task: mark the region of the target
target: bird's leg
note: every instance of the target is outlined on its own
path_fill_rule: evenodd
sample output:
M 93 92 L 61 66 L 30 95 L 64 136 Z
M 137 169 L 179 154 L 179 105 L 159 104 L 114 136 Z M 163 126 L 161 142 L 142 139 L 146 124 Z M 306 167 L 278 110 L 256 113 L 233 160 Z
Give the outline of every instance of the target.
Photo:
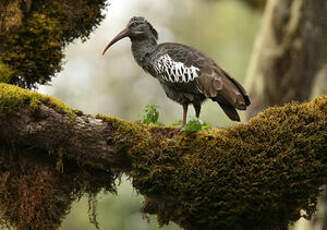
M 183 105 L 183 116 L 182 127 L 186 125 L 187 114 L 188 106 L 189 105 Z
M 193 105 L 195 110 L 197 120 L 198 119 L 199 119 L 201 109 L 201 105 L 194 105 L 196 104 Z
M 171 137 L 180 132 L 182 128 L 186 125 L 186 121 L 187 115 L 188 105 L 183 105 L 183 117 L 182 126 L 177 128 L 171 132 L 170 131 L 170 135 Z

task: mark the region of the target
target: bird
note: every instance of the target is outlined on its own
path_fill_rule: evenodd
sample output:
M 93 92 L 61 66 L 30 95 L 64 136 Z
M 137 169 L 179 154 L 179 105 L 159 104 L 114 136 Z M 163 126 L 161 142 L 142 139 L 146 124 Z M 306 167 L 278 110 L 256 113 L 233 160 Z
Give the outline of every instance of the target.
M 206 99 L 210 99 L 218 104 L 229 118 L 234 121 L 240 121 L 239 113 L 235 110 L 246 110 L 251 103 L 248 95 L 242 85 L 233 78 L 224 70 L 210 57 L 195 48 L 183 44 L 175 43 L 164 43 L 158 44 L 158 33 L 154 27 L 143 17 L 139 16 L 133 16 L 130 20 L 125 28 L 112 39 L 105 48 L 102 53 L 103 56 L 111 46 L 123 38 L 127 37 L 131 40 L 131 44 L 132 53 L 136 62 L 143 70 L 151 75 L 158 80 L 168 98 L 182 105 L 183 109 L 183 119 L 181 128 L 186 125 L 188 107 L 191 103 L 194 107 L 196 118 L 199 119 L 202 104 Z

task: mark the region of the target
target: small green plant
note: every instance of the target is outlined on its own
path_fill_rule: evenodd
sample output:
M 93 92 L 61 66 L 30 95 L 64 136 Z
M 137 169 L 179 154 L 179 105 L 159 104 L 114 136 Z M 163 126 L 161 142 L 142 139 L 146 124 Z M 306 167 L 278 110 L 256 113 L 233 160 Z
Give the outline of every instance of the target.
M 145 106 L 144 114 L 142 116 L 142 124 L 150 125 L 148 124 L 162 125 L 159 121 L 158 123 L 159 116 L 159 112 L 157 108 L 157 105 L 151 104 Z
M 182 124 L 182 120 L 177 120 L 179 121 L 176 121 L 170 125 L 174 126 L 181 126 Z
M 159 115 L 158 106 L 153 104 L 151 104 L 145 106 L 144 113 L 142 114 L 142 118 L 141 123 L 147 125 L 155 125 L 164 126 L 164 124 L 158 121 L 159 119 Z M 196 118 L 191 118 L 187 123 L 181 130 L 182 131 L 197 132 L 195 131 L 210 129 L 211 127 L 209 124 L 203 121 Z M 182 125 L 182 121 L 180 120 L 172 124 L 172 126 L 180 126 Z
M 194 132 L 202 130 L 210 129 L 212 127 L 209 124 L 201 120 L 196 118 L 191 118 L 181 130 L 183 131 L 187 131 Z

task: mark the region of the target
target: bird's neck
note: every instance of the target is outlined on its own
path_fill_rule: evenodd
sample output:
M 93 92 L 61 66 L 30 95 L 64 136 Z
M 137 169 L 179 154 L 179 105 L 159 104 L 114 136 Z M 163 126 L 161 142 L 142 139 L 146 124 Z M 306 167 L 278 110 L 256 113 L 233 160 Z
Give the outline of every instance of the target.
M 148 63 L 150 54 L 152 54 L 155 50 L 157 46 L 157 42 L 155 39 L 151 38 L 147 39 L 137 40 L 132 40 L 132 50 L 134 58 L 139 65 L 144 68 L 145 68 Z

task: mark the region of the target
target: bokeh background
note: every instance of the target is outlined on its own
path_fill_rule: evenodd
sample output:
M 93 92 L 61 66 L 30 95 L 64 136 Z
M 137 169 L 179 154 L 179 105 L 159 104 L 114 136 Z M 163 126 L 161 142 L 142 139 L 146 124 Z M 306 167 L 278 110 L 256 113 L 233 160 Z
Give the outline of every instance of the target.
M 149 75 L 145 74 L 141 68 L 134 61 L 130 48 L 131 44 L 128 38 L 122 40 L 116 44 L 102 57 L 101 52 L 110 40 L 125 27 L 131 16 L 143 16 L 152 23 L 159 33 L 159 42 L 174 41 L 196 47 L 212 57 L 234 77 L 243 83 L 253 43 L 260 24 L 261 13 L 251 8 L 246 4 L 239 0 L 203 1 L 194 0 L 173 2 L 166 0 L 127 0 L 123 1 L 111 0 L 106 13 L 106 18 L 85 43 L 78 40 L 67 46 L 64 70 L 51 82 L 51 86 L 40 87 L 39 91 L 52 95 L 61 99 L 71 106 L 89 113 L 106 113 L 126 119 L 136 120 L 146 104 L 158 104 L 160 111 L 161 122 L 171 123 L 181 118 L 182 112 L 181 107 L 167 98 L 157 81 Z M 228 119 L 221 111 L 216 104 L 207 102 L 203 108 L 202 119 L 207 121 L 214 126 L 224 126 Z M 193 109 L 189 116 L 194 116 Z
M 205 1 L 193 0 L 181 1 L 159 0 L 112 0 L 106 11 L 106 18 L 86 42 L 76 41 L 67 47 L 64 70 L 55 77 L 49 86 L 41 86 L 38 91 L 54 96 L 62 100 L 70 106 L 91 114 L 104 113 L 130 120 L 139 120 L 146 104 L 157 104 L 160 112 L 160 121 L 168 125 L 181 119 L 182 111 L 181 107 L 167 98 L 157 81 L 137 66 L 132 56 L 129 39 L 125 39 L 116 44 L 102 57 L 101 52 L 108 42 L 119 32 L 123 29 L 132 16 L 143 16 L 152 23 L 159 33 L 159 42 L 179 42 L 195 47 L 212 57 L 237 80 L 244 83 L 246 73 L 254 41 L 260 26 L 261 12 L 238 0 Z M 123 178 L 121 183 L 118 187 L 118 197 L 111 194 L 102 194 L 98 196 L 97 217 L 101 229 L 116 230 L 145 230 L 158 229 L 155 218 L 146 219 L 140 214 L 140 209 L 143 198 L 134 191 L 127 178 Z M 95 229 L 94 225 L 89 223 L 87 197 L 73 204 L 72 210 L 63 223 L 62 230 L 88 230 Z M 232 124 L 217 105 L 208 101 L 203 107 L 201 118 L 215 127 L 227 126 Z M 172 223 L 162 228 L 164 230 L 180 229 Z M 192 108 L 190 109 L 189 117 L 195 116 Z

